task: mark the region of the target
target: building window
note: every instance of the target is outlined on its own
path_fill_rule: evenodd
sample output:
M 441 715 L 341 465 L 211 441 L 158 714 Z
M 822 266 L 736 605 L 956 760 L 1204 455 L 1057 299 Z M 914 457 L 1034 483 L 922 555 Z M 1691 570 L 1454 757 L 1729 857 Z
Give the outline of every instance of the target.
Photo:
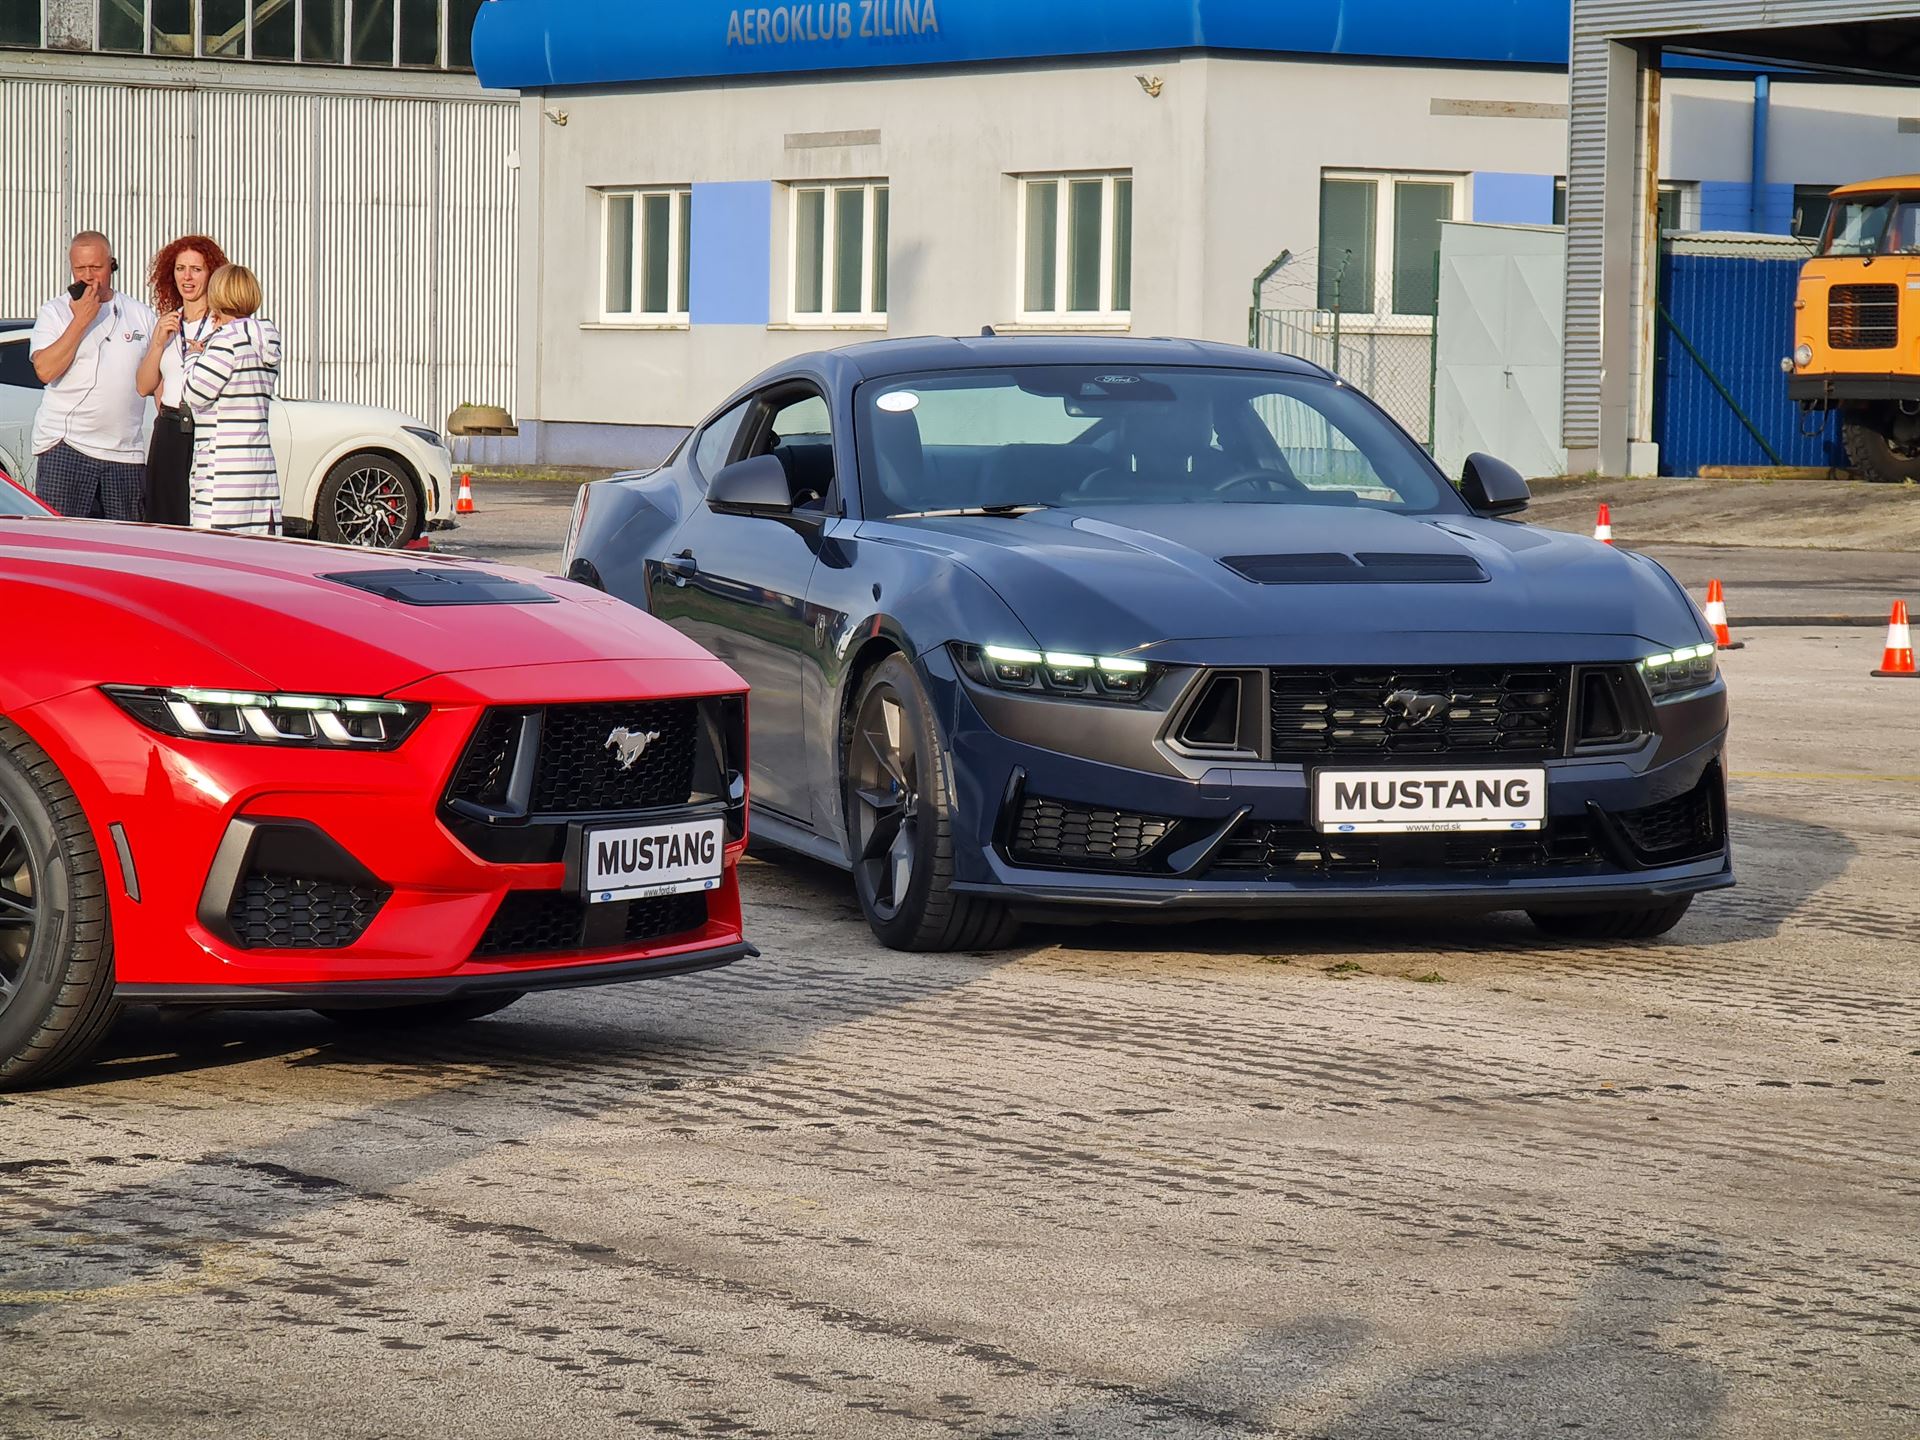
M 789 186 L 791 221 L 790 262 L 790 315 L 796 323 L 885 323 L 888 305 L 889 187 L 883 182 L 860 182 L 822 186 Z
M 40 0 L 26 0 L 26 3 L 0 4 L 0 46 L 39 47 L 44 43 L 41 30 L 42 10 Z
M 190 56 L 372 67 L 471 70 L 471 30 L 481 0 L 96 0 L 93 43 L 99 51 L 166 56 Z M 41 0 L 0 0 L 0 45 L 41 43 Z
M 1695 230 L 1699 225 L 1697 187 L 1689 182 L 1667 181 L 1660 183 L 1658 194 L 1658 228 L 1662 232 Z M 1566 224 L 1567 181 L 1562 177 L 1556 179 L 1553 202 L 1552 223 L 1559 225 Z
M 600 318 L 608 322 L 683 324 L 687 322 L 690 269 L 690 193 L 686 188 L 603 191 L 603 278 Z
M 1433 317 L 1437 307 L 1438 260 L 1442 222 L 1462 218 L 1465 185 L 1461 176 L 1384 172 L 1328 172 L 1322 175 L 1317 308 L 1386 319 Z
M 1133 199 L 1131 173 L 1019 176 L 1019 249 L 1017 309 L 1021 321 L 1127 322 L 1130 318 Z

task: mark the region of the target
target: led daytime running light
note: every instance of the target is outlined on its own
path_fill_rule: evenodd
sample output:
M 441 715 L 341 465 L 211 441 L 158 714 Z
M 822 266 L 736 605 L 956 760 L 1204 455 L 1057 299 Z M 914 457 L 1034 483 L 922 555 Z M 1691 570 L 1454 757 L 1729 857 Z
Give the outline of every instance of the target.
M 355 750 L 386 750 L 400 744 L 425 714 L 425 706 L 384 699 L 241 691 L 198 687 L 147 687 L 105 686 L 105 692 L 138 720 L 161 733 L 196 740 Z

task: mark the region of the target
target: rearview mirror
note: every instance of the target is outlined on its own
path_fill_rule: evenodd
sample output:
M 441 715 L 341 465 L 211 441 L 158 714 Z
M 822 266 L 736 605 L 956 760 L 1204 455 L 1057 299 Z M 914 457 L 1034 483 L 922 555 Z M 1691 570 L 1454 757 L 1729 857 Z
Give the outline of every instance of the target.
M 1485 453 L 1473 453 L 1464 462 L 1460 486 L 1462 496 L 1476 513 L 1488 516 L 1498 516 L 1517 512 L 1526 508 L 1530 502 L 1530 490 L 1524 477 L 1511 465 Z
M 760 455 L 741 460 L 722 468 L 713 478 L 707 498 L 708 507 L 717 513 L 750 516 L 780 517 L 791 515 L 793 510 L 790 488 L 784 464 L 774 455 Z

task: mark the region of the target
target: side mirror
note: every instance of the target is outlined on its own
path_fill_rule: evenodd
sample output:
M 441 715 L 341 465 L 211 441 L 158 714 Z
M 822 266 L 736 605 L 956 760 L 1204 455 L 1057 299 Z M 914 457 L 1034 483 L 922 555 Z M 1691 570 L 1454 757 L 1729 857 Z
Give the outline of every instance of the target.
M 790 488 L 784 464 L 774 455 L 760 455 L 738 461 L 723 468 L 713 477 L 706 502 L 715 513 L 749 516 L 778 517 L 791 516 L 793 509 Z
M 1514 513 L 1526 508 L 1530 502 L 1530 490 L 1524 477 L 1511 465 L 1485 453 L 1473 453 L 1464 462 L 1459 490 L 1472 510 L 1481 515 L 1496 516 Z

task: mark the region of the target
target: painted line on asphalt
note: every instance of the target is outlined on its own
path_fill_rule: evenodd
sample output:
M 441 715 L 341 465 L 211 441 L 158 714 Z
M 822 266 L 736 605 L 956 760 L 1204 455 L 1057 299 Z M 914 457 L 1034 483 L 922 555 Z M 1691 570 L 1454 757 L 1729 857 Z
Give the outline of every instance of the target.
M 1844 773 L 1840 772 L 1751 772 L 1731 771 L 1731 778 L 1746 780 L 1812 781 L 1869 781 L 1879 783 L 1920 784 L 1920 774 L 1887 774 L 1872 772 Z

